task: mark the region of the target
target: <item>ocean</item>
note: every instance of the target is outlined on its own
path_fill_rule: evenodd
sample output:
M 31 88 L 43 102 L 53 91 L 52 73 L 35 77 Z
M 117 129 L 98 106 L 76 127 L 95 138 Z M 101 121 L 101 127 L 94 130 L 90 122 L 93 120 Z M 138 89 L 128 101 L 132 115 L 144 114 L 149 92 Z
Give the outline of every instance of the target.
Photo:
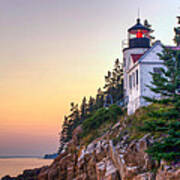
M 38 158 L 0 158 L 0 179 L 6 175 L 15 176 L 16 176 L 23 172 L 23 170 L 28 169 L 38 168 L 46 165 L 50 165 L 51 164 L 53 160 Z

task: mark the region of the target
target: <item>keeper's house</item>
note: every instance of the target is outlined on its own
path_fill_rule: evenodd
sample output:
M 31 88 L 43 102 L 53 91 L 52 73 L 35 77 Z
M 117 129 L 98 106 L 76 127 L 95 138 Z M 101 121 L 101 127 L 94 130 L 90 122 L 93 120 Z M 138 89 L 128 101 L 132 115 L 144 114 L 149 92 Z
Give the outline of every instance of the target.
M 151 44 L 150 39 L 150 29 L 144 26 L 140 23 L 140 19 L 137 19 L 137 23 L 132 27 L 128 30 L 128 47 L 124 49 L 123 50 L 123 56 L 124 84 L 124 89 L 125 99 L 127 99 L 127 104 L 128 114 L 131 114 L 135 112 L 135 110 L 142 106 L 147 106 L 148 104 L 149 103 L 144 100 L 143 96 L 155 97 L 156 98 L 161 98 L 160 95 L 153 93 L 147 86 L 147 85 L 151 85 L 152 78 L 150 72 L 159 72 L 160 74 L 159 68 L 164 66 L 163 65 L 163 61 L 159 59 L 159 57 L 157 54 L 162 52 L 162 46 L 160 41 L 156 41 L 152 46 Z

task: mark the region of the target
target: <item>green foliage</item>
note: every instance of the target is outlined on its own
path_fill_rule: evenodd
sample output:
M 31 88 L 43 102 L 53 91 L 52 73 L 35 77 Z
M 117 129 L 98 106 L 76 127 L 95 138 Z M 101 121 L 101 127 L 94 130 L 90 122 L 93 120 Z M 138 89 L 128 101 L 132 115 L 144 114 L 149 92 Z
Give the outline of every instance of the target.
M 168 128 L 165 121 L 161 120 L 154 120 L 152 121 L 145 121 L 143 126 L 141 127 L 139 127 L 140 132 L 141 131 L 150 132 L 163 132 L 168 130 Z
M 115 103 L 123 98 L 123 69 L 121 64 L 119 60 L 120 59 L 116 59 L 114 66 L 114 69 L 112 71 L 108 71 L 107 75 L 105 77 L 105 87 L 104 85 L 105 92 L 103 92 L 107 95 L 111 95 L 112 97 L 113 103 Z
M 155 137 L 153 138 L 158 138 L 158 140 L 149 147 L 146 152 L 150 155 L 151 155 L 154 160 L 158 160 L 159 162 L 163 159 L 167 161 L 174 161 L 180 159 L 180 120 L 176 119 L 171 119 L 167 120 L 167 118 L 163 119 L 164 115 L 160 117 L 160 112 L 163 114 L 169 111 L 169 109 L 172 109 L 172 106 L 169 107 L 161 105 L 160 106 L 152 104 L 148 107 L 150 112 L 146 113 L 146 118 L 142 121 L 142 125 L 139 121 L 143 117 L 142 115 L 138 116 L 136 112 L 135 116 L 137 120 L 138 127 L 136 129 L 136 133 L 132 135 L 137 139 L 138 136 L 141 135 L 140 132 L 149 133 Z M 131 134 L 133 132 L 132 128 L 131 130 Z M 129 138 L 133 139 L 132 137 Z M 144 110 L 146 109 L 145 107 Z
M 97 110 L 99 112 L 98 113 L 103 115 L 103 117 L 105 120 L 111 117 L 113 122 L 113 117 L 115 117 L 114 113 L 107 111 L 108 112 L 106 115 L 106 110 L 103 110 L 104 105 L 107 94 L 110 94 L 113 98 L 113 102 L 115 103 L 123 98 L 123 70 L 120 62 L 117 58 L 114 65 L 114 69 L 112 71 L 108 71 L 108 75 L 106 76 L 105 77 L 105 82 L 104 91 L 99 88 L 95 97 L 96 98 L 90 97 L 88 101 L 85 96 L 83 99 L 79 107 L 78 108 L 78 104 L 72 103 L 71 104 L 70 109 L 70 113 L 69 115 L 65 117 L 60 134 L 60 143 L 59 152 L 62 150 L 65 143 L 72 139 L 72 133 L 74 129 L 85 121 L 91 125 L 91 127 L 96 126 L 94 127 L 99 126 L 99 122 L 95 123 L 96 124 L 90 123 L 88 119 L 92 117 L 93 113 L 94 115 Z M 112 108 L 114 107 L 111 107 L 112 111 L 116 111 L 117 110 Z M 94 137 L 98 135 L 94 132 Z M 96 118 L 98 122 L 98 114 Z M 102 120 L 99 121 L 102 122 Z
M 86 101 L 86 97 L 84 97 L 82 101 L 82 103 L 80 109 L 81 114 L 80 117 L 81 123 L 87 116 L 87 112 L 88 106 Z
M 175 29 L 174 27 L 175 34 L 174 41 L 177 45 L 178 47 L 180 44 L 180 27 L 176 27 Z M 178 16 L 178 24 L 180 24 L 180 19 Z
M 83 125 L 84 135 L 84 136 L 86 135 L 93 130 L 98 129 L 103 123 L 108 122 L 116 122 L 117 119 L 119 115 L 122 115 L 122 110 L 119 106 L 115 105 L 112 105 L 108 108 L 102 108 L 98 110 L 93 114 L 92 115 L 92 116 L 85 120 L 82 125 Z
M 152 77 L 152 85 L 154 86 L 147 86 L 154 92 L 160 94 L 163 98 L 160 100 L 148 97 L 145 97 L 145 99 L 152 102 L 165 104 L 172 103 L 176 103 L 179 98 L 177 91 L 179 89 L 180 85 L 180 51 L 171 50 L 171 49 L 164 48 L 162 54 L 159 54 L 160 59 L 164 61 L 164 64 L 165 68 L 160 68 L 160 72 L 153 72 L 151 73 Z
M 159 142 L 155 142 L 152 146 L 148 148 L 147 153 L 149 153 L 153 158 L 154 159 L 160 161 L 162 159 L 167 160 L 165 161 L 170 161 L 175 160 L 173 161 L 180 159 L 180 132 L 175 132 L 174 130 L 170 130 L 168 133 L 168 137 L 163 138 L 163 140 Z
M 96 98 L 95 109 L 96 110 L 103 107 L 104 105 L 104 93 L 101 89 L 100 87 L 97 92 Z
M 154 105 L 156 106 L 152 105 L 148 107 L 150 112 L 146 113 L 147 116 L 143 122 L 143 124 L 137 128 L 139 130 L 137 131 L 148 133 L 150 132 L 154 137 L 159 139 L 158 141 L 153 144 L 148 148 L 146 152 L 150 155 L 151 155 L 154 160 L 158 160 L 160 163 L 161 159 L 163 159 L 167 161 L 173 161 L 180 158 L 180 122 L 178 119 L 174 119 L 174 117 L 170 119 L 169 119 L 164 115 L 169 112 L 170 112 L 173 107 L 171 104 L 171 106 L 167 106 L 159 105 L 161 106 Z
M 170 106 L 163 106 L 161 107 L 160 107 L 155 110 L 153 110 L 147 113 L 148 116 L 154 119 L 162 120 L 166 120 L 171 119 L 177 117 L 173 115 L 175 114 L 174 113 L 172 109 L 174 107 Z M 161 102 L 160 105 L 163 105 Z
M 173 122 L 169 122 L 169 129 L 174 129 L 172 130 L 176 131 L 180 130 L 180 121 L 171 121 Z
M 150 29 L 150 33 L 153 33 L 155 31 L 152 29 L 152 25 L 150 24 L 149 23 L 147 19 L 145 20 L 144 21 L 144 26 Z M 156 38 L 154 36 L 150 36 L 150 39 L 154 40 Z
M 180 93 L 179 95 L 180 87 L 180 51 L 164 48 L 163 51 L 159 56 L 161 60 L 163 60 L 165 68 L 160 68 L 160 72 L 155 72 L 151 73 L 152 77 L 152 86 L 148 86 L 150 90 L 161 95 L 161 99 L 157 99 L 149 97 L 144 97 L 147 101 L 156 103 L 162 106 L 162 107 L 155 110 L 151 110 L 148 114 L 149 117 L 147 119 L 143 124 L 143 126 L 139 127 L 139 130 L 145 132 L 149 132 L 154 135 L 158 133 L 162 133 L 163 135 L 160 141 L 154 143 L 151 147 L 149 147 L 147 151 L 154 159 L 159 161 L 163 159 L 167 161 L 171 161 L 180 158 L 180 120 L 179 122 L 180 114 Z

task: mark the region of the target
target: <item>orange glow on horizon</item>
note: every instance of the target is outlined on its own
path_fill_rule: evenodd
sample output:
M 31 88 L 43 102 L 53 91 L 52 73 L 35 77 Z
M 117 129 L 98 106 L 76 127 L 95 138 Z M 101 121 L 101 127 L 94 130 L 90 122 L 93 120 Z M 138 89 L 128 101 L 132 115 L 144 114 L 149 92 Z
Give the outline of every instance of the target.
M 9 155 L 23 154 L 30 155 L 40 155 L 53 152 L 57 150 L 59 143 L 59 133 L 64 116 L 69 113 L 69 107 L 71 102 L 80 103 L 83 97 L 95 96 L 97 89 L 104 86 L 104 75 L 113 68 L 114 59 L 118 58 L 123 59 L 121 45 L 123 40 L 127 38 L 127 29 L 133 25 L 136 19 L 137 9 L 141 6 L 143 10 L 142 20 L 147 18 L 155 31 L 154 36 L 161 40 L 167 44 L 172 44 L 173 28 L 176 23 L 176 18 L 177 13 L 175 10 L 179 4 L 178 0 L 173 3 L 169 0 L 165 4 L 163 0 L 140 1 L 138 0 L 107 1 L 101 0 L 96 1 L 80 0 L 61 0 L 41 0 L 37 1 L 31 0 L 26 1 L 16 0 L 5 0 L 1 2 L 0 11 L 0 75 L 0 155 L 8 154 Z M 167 17 L 167 8 L 170 15 Z

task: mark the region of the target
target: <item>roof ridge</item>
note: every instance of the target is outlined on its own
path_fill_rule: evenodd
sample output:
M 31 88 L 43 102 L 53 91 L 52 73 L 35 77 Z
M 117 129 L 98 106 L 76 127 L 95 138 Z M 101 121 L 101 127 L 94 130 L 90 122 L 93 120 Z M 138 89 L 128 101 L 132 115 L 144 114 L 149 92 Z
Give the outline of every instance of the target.
M 159 40 L 157 40 L 153 45 L 153 46 L 146 51 L 145 51 L 144 55 L 141 56 L 139 60 L 139 63 L 141 63 L 141 61 L 145 58 L 147 54 L 153 50 L 157 45 L 161 45 L 161 41 Z

